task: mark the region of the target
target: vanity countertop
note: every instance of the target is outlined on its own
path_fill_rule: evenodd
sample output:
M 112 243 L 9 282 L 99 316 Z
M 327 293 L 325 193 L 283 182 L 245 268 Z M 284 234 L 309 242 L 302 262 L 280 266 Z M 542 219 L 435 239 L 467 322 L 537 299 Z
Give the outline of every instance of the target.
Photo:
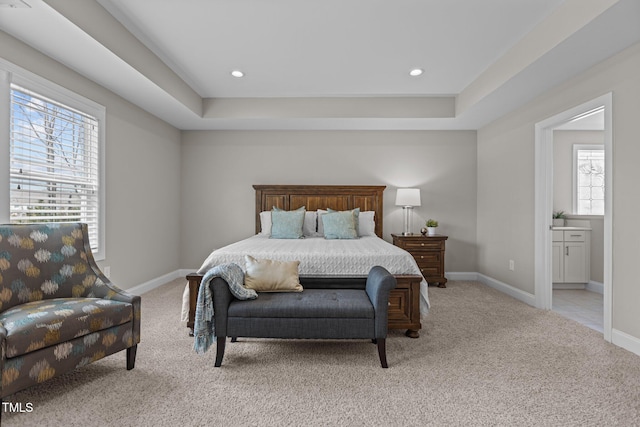
M 590 231 L 593 229 L 589 227 L 564 226 L 560 227 L 553 226 L 555 227 L 552 227 L 552 230 L 563 231 Z

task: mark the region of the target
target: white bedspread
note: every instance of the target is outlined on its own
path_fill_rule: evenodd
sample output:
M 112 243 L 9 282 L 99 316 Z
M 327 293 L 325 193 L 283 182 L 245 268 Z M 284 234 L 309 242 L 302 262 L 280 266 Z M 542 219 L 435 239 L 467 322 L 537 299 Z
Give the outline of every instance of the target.
M 422 275 L 414 259 L 407 251 L 395 246 L 376 236 L 364 236 L 358 239 L 348 240 L 328 240 L 321 237 L 309 237 L 302 239 L 271 239 L 267 236 L 259 234 L 215 250 L 209 255 L 197 272 L 203 274 L 213 266 L 226 263 L 236 263 L 243 267 L 245 264 L 244 255 L 250 255 L 258 259 L 270 259 L 284 261 L 300 260 L 299 271 L 300 276 L 361 276 L 366 277 L 372 266 L 381 265 L 394 275 L 408 274 L 413 275 Z M 423 279 L 421 283 L 421 314 L 427 314 L 429 303 L 427 282 Z

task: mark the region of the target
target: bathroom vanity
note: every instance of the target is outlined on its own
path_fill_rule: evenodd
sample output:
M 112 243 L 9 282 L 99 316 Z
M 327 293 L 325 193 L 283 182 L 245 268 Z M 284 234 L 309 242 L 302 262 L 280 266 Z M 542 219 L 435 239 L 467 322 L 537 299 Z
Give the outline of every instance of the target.
M 552 227 L 553 288 L 558 289 L 584 289 L 586 285 L 590 280 L 590 260 L 591 256 L 590 252 L 591 228 L 587 227 L 583 227 L 568 226 L 566 227 Z

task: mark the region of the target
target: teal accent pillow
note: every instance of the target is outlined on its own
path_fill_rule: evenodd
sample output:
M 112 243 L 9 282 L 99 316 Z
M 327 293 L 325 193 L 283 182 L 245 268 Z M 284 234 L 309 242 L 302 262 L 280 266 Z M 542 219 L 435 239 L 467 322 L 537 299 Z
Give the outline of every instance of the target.
M 325 239 L 357 239 L 358 237 L 354 211 L 339 211 L 341 212 L 334 211 L 323 215 L 322 217 L 324 229 L 324 235 Z
M 355 221 L 355 228 L 359 236 L 359 220 L 360 208 L 356 208 L 350 211 L 337 211 L 330 208 L 326 208 L 329 213 L 336 212 L 352 212 L 354 213 Z
M 271 229 L 271 238 L 284 239 L 296 239 L 303 238 L 303 226 L 306 211 L 302 208 L 295 211 L 272 210 L 271 215 L 272 224 Z

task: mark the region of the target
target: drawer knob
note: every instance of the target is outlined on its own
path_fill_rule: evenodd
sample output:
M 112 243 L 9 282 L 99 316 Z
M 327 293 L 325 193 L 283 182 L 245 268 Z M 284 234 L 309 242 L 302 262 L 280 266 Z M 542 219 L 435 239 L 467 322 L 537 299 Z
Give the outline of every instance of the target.
M 421 246 L 424 246 L 426 244 L 422 243 L 421 242 Z

